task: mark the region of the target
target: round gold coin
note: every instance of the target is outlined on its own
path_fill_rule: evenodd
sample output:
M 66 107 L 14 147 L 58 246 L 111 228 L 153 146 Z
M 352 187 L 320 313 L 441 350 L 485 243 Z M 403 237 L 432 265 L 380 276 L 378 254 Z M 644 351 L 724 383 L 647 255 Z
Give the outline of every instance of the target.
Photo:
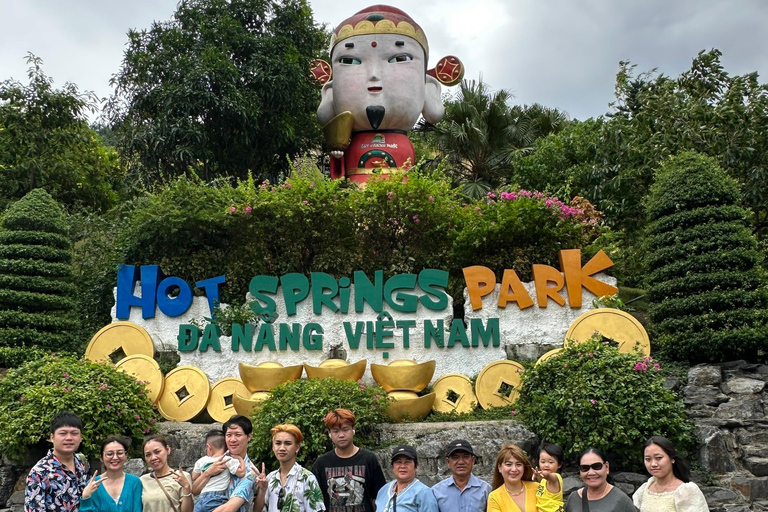
M 209 398 L 211 387 L 207 377 L 199 368 L 188 366 L 182 366 L 174 369 L 166 375 L 163 392 L 157 403 L 157 407 L 161 415 L 169 421 L 189 421 L 205 409 Z
M 121 370 L 137 379 L 140 382 L 144 382 L 148 391 L 147 396 L 152 403 L 156 404 L 162 393 L 164 386 L 164 377 L 157 362 L 152 358 L 143 354 L 136 354 L 126 357 L 117 363 L 116 368 Z
M 234 404 L 235 395 L 248 396 L 251 394 L 239 378 L 229 377 L 217 382 L 212 386 L 206 409 L 211 418 L 217 422 L 224 423 L 234 415 L 238 414 Z
M 553 356 L 559 353 L 564 349 L 562 348 L 557 348 L 559 349 L 554 349 L 547 352 L 540 357 L 535 364 L 537 365 L 547 360 Z
M 493 407 L 499 407 L 511 405 L 517 400 L 519 387 L 521 382 L 521 376 L 524 369 L 518 362 L 506 360 L 489 363 L 481 372 L 476 380 L 475 391 L 479 405 L 485 409 Z
M 454 411 L 458 413 L 463 413 L 470 412 L 477 402 L 477 398 L 474 392 L 472 382 L 467 376 L 459 374 L 447 374 L 434 381 L 433 388 L 436 398 L 432 408 L 437 412 L 444 412 L 448 413 Z
M 599 308 L 583 314 L 572 323 L 566 334 L 565 347 L 588 340 L 596 333 L 615 341 L 619 344 L 619 351 L 623 353 L 630 353 L 636 349 L 646 356 L 650 356 L 650 343 L 648 335 L 641 323 L 631 315 L 621 310 L 609 308 Z
M 85 351 L 85 357 L 91 361 L 109 361 L 116 363 L 128 356 L 139 354 L 148 355 L 150 359 L 154 357 L 154 345 L 150 336 L 146 330 L 137 324 L 126 321 L 120 321 L 108 325 L 99 330 L 91 339 Z

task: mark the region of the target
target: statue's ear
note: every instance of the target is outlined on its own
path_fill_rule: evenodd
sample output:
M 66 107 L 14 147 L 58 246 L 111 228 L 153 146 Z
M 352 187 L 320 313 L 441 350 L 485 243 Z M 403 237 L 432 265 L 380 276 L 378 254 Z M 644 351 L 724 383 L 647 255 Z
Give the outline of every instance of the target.
M 422 113 L 426 121 L 432 124 L 438 123 L 443 117 L 445 111 L 441 96 L 441 84 L 433 77 L 427 74 L 425 85 L 425 102 Z
M 321 92 L 321 102 L 317 111 L 317 118 L 321 125 L 327 124 L 330 120 L 334 118 L 336 114 L 335 110 L 335 106 L 333 98 L 333 81 L 331 80 L 324 85 Z

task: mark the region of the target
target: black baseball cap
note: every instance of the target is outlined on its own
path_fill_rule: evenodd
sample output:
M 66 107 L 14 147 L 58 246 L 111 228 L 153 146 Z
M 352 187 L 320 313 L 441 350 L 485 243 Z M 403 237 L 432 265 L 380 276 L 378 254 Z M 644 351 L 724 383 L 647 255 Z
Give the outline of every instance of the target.
M 391 458 L 391 462 L 394 462 L 395 459 L 400 456 L 405 456 L 411 459 L 415 462 L 419 462 L 415 448 L 409 445 L 397 445 L 393 450 Z
M 476 456 L 471 445 L 468 441 L 459 439 L 460 440 L 455 440 L 450 443 L 449 444 L 446 449 L 446 457 L 448 457 L 452 454 L 457 451 L 465 451 L 471 455 Z

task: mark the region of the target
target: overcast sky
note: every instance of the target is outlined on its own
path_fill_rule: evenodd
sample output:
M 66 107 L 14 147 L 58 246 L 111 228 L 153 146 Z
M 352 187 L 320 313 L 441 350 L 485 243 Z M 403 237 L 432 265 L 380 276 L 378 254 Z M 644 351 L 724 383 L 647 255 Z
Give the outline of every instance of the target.
M 564 110 L 577 120 L 604 114 L 613 98 L 614 79 L 620 60 L 631 60 L 641 72 L 655 68 L 672 77 L 689 68 L 691 59 L 702 49 L 720 48 L 725 69 L 732 75 L 758 71 L 764 83 L 768 72 L 768 0 L 398 0 L 389 3 L 406 11 L 424 28 L 430 43 L 430 68 L 441 56 L 456 55 L 466 64 L 466 78 L 482 78 L 493 89 L 511 90 L 517 104 L 539 103 Z M 104 98 L 112 92 L 107 82 L 120 66 L 129 28 L 148 28 L 153 20 L 171 19 L 177 0 L 0 0 L 0 81 L 11 77 L 26 82 L 25 54 L 30 51 L 44 60 L 43 69 L 59 85 L 69 81 Z M 311 2 L 316 22 L 333 25 L 374 2 L 315 0 Z

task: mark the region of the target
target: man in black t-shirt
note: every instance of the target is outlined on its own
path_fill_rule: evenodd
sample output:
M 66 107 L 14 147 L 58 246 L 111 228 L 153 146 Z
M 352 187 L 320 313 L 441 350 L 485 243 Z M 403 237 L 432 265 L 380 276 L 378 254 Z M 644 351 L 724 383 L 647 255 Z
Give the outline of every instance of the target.
M 322 490 L 327 512 L 373 512 L 375 499 L 379 490 L 385 483 L 383 472 L 377 459 L 371 452 L 355 445 L 354 438 L 355 414 L 345 409 L 337 409 L 328 413 L 324 419 L 330 438 L 334 445 L 334 450 L 328 452 L 319 457 L 313 466 L 312 470 Z

